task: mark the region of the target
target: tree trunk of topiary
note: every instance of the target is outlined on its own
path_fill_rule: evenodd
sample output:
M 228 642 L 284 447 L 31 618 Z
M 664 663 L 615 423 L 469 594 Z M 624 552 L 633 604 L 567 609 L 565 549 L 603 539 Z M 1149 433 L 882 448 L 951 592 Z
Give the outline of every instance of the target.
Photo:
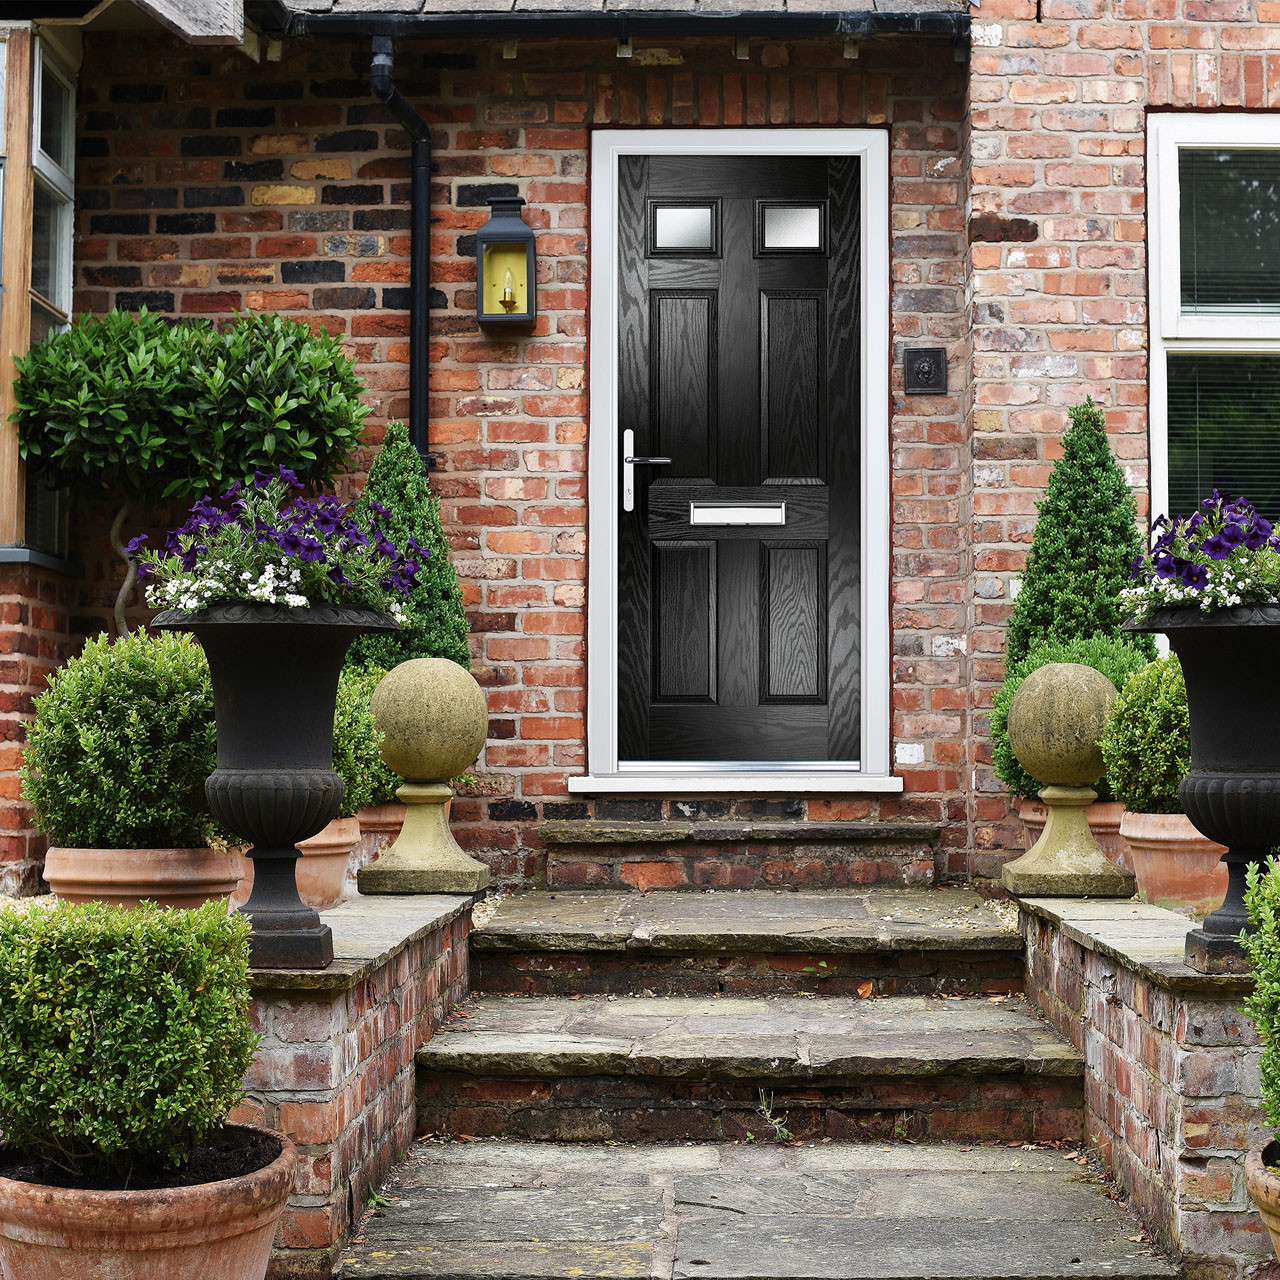
M 123 637 L 127 630 L 125 610 L 137 581 L 137 563 L 127 550 L 121 538 L 122 529 L 132 510 L 132 500 L 125 500 L 117 512 L 110 527 L 110 541 L 113 548 L 126 565 L 126 574 L 116 598 L 114 609 L 114 618 L 117 638 Z

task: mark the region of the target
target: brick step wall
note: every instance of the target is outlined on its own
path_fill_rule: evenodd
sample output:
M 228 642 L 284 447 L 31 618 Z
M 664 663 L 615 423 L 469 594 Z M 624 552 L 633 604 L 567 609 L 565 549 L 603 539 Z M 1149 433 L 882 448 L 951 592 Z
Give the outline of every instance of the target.
M 764 995 L 788 993 L 827 996 L 920 996 L 938 993 L 1017 993 L 1023 989 L 1023 958 L 1020 951 L 1003 949 L 950 951 L 910 949 L 834 954 L 818 950 L 803 952 L 735 951 L 731 953 L 657 951 L 632 947 L 614 953 L 594 950 L 530 951 L 491 950 L 476 942 L 472 954 L 473 989 L 483 993 L 540 996 L 597 995 L 646 992 L 656 995 Z
M 940 874 L 937 825 L 909 822 L 612 822 L 588 821 L 543 822 L 538 832 L 547 849 L 546 887 L 555 889 L 594 888 L 665 889 L 748 888 L 831 889 L 877 886 L 927 886 Z
M 740 1140 L 774 1136 L 774 1120 L 799 1138 L 1077 1141 L 1082 1134 L 1082 1059 L 1045 1030 L 1019 999 L 776 999 L 618 998 L 590 1000 L 484 997 L 469 1003 L 417 1056 L 419 1134 L 571 1141 Z

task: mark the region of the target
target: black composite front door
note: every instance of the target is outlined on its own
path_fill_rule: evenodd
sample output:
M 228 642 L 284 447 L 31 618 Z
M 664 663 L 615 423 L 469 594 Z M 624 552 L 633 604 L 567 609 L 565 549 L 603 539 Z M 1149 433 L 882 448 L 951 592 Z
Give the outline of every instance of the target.
M 682 156 L 622 156 L 619 191 L 619 578 L 619 755 L 623 761 L 782 762 L 858 760 L 860 743 L 859 162 L 854 157 Z

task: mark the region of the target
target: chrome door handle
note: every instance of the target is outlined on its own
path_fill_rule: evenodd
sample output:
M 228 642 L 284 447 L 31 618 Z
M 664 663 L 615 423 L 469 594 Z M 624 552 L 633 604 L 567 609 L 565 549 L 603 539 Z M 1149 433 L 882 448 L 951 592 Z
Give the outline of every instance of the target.
M 671 457 L 649 456 L 635 456 L 633 452 L 634 448 L 634 430 L 628 429 L 623 431 L 623 512 L 630 512 L 634 510 L 635 500 L 634 466 L 639 465 L 666 465 L 672 462 Z

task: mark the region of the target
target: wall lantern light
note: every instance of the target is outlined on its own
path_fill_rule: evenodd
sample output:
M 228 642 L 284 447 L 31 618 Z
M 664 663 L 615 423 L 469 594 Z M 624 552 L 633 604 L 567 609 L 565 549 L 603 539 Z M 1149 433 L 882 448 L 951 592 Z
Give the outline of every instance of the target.
M 495 197 L 490 199 L 491 213 L 488 221 L 476 234 L 477 268 L 477 318 L 482 327 L 531 325 L 536 318 L 536 264 L 534 231 L 524 222 L 520 211 L 525 202 L 521 197 Z

